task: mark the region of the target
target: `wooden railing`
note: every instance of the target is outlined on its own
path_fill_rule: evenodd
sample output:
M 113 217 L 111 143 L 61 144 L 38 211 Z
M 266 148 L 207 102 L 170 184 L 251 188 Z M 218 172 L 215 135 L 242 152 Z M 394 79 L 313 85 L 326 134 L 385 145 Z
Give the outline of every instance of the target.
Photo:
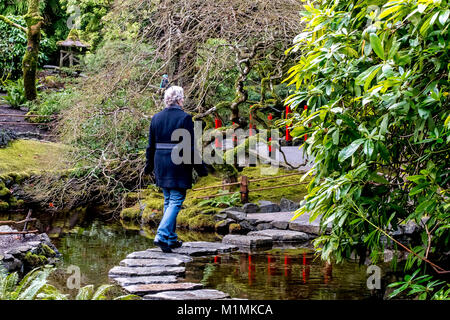
M 304 172 L 297 172 L 295 173 L 288 174 L 277 176 L 272 176 L 264 178 L 250 179 L 246 176 L 241 176 L 240 182 L 235 182 L 218 185 L 191 189 L 194 191 L 198 191 L 210 189 L 217 189 L 222 188 L 229 186 L 239 185 L 240 187 L 241 203 L 247 203 L 249 198 L 249 193 L 254 192 L 273 189 L 291 187 L 306 184 L 308 182 L 303 182 L 285 185 L 281 185 L 259 188 L 254 189 L 250 189 L 250 183 L 254 182 L 270 180 L 304 174 Z M 232 192 L 219 193 L 212 195 L 195 197 L 198 199 L 207 199 L 236 193 L 238 191 L 230 191 Z

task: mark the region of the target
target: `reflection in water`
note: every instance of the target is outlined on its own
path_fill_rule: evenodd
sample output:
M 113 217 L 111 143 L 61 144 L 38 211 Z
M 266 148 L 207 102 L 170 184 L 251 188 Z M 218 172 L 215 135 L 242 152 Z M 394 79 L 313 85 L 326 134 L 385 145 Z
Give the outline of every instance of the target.
M 366 268 L 355 263 L 348 263 L 333 265 L 315 258 L 312 251 L 303 249 L 291 250 L 273 250 L 261 253 L 234 253 L 208 258 L 200 258 L 187 266 L 186 281 L 200 281 L 207 287 L 225 291 L 235 298 L 258 299 L 362 299 L 370 297 L 370 293 L 366 286 Z
M 353 263 L 334 265 L 315 259 L 312 249 L 278 249 L 265 252 L 239 253 L 224 254 L 203 258 L 196 258 L 194 262 L 187 265 L 186 281 L 201 282 L 207 287 L 225 291 L 235 298 L 258 299 L 361 299 L 369 297 L 370 293 L 366 287 L 366 268 Z M 109 282 L 108 275 L 109 269 L 116 265 L 131 252 L 143 250 L 153 247 L 154 229 L 143 229 L 135 225 L 124 225 L 118 222 L 98 220 L 98 213 L 90 214 L 83 211 L 77 211 L 69 214 L 55 215 L 47 214 L 40 217 L 36 216 L 39 220 L 37 224 L 40 230 L 48 232 L 62 256 L 62 260 L 52 277 L 51 282 L 64 292 L 72 294 L 76 293 L 66 288 L 66 282 L 69 276 L 66 272 L 68 266 L 74 265 L 79 267 L 82 275 L 81 285 L 93 284 L 98 286 Z M 178 230 L 178 235 L 182 241 L 221 241 L 215 234 Z M 5 217 L 7 221 L 13 217 Z M 21 217 L 14 216 L 14 220 Z

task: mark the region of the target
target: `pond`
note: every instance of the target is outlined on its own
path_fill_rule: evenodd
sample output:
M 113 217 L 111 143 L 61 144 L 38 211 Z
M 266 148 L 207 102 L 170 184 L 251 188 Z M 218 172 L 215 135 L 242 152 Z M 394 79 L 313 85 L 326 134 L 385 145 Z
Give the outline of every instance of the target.
M 372 297 L 366 286 L 366 266 L 360 266 L 356 263 L 348 262 L 341 264 L 327 264 L 316 257 L 310 248 L 290 249 L 274 249 L 262 252 L 237 252 L 210 257 L 196 258 L 186 266 L 186 281 L 201 282 L 208 288 L 218 289 L 229 294 L 234 298 L 255 299 L 364 299 Z M 98 286 L 109 282 L 108 271 L 131 252 L 143 250 L 153 247 L 154 229 L 142 229 L 138 226 L 126 225 L 114 220 L 102 218 L 98 213 L 73 212 L 68 214 L 38 216 L 39 221 L 37 225 L 41 231 L 46 231 L 62 255 L 61 260 L 51 279 L 51 283 L 57 286 L 60 290 L 73 296 L 77 291 L 67 289 L 67 279 L 71 274 L 67 272 L 69 266 L 77 266 L 81 273 L 81 286 L 91 284 Z M 220 241 L 220 237 L 213 233 L 201 233 L 179 230 L 178 235 L 182 241 Z

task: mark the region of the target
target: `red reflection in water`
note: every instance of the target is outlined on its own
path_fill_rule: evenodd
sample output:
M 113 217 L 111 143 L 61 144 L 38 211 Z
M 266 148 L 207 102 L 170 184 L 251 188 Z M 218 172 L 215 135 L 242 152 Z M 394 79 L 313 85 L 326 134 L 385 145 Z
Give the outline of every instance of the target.
M 214 263 L 216 263 L 220 264 L 221 262 L 221 257 L 219 256 L 215 256 L 214 259 Z
M 291 275 L 291 257 L 290 257 L 287 255 L 285 255 L 284 258 L 284 273 L 285 277 L 287 277 Z
M 309 262 L 306 257 L 306 254 L 303 254 L 303 261 L 302 259 L 303 264 L 302 277 L 303 283 L 305 283 L 306 284 L 309 279 L 310 273 L 310 267 Z
M 250 254 L 248 254 L 248 281 L 249 285 L 252 285 L 254 280 L 255 280 L 256 276 L 255 271 L 255 265 L 253 265 L 252 260 L 252 255 Z

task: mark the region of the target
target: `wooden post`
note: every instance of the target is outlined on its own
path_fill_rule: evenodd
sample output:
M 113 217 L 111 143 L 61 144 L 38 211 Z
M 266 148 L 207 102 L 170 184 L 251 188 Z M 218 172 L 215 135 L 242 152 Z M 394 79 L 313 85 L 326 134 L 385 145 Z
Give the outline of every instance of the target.
M 241 197 L 241 201 L 243 204 L 248 203 L 249 188 L 249 184 L 248 177 L 246 176 L 242 176 L 241 179 L 240 189 Z

